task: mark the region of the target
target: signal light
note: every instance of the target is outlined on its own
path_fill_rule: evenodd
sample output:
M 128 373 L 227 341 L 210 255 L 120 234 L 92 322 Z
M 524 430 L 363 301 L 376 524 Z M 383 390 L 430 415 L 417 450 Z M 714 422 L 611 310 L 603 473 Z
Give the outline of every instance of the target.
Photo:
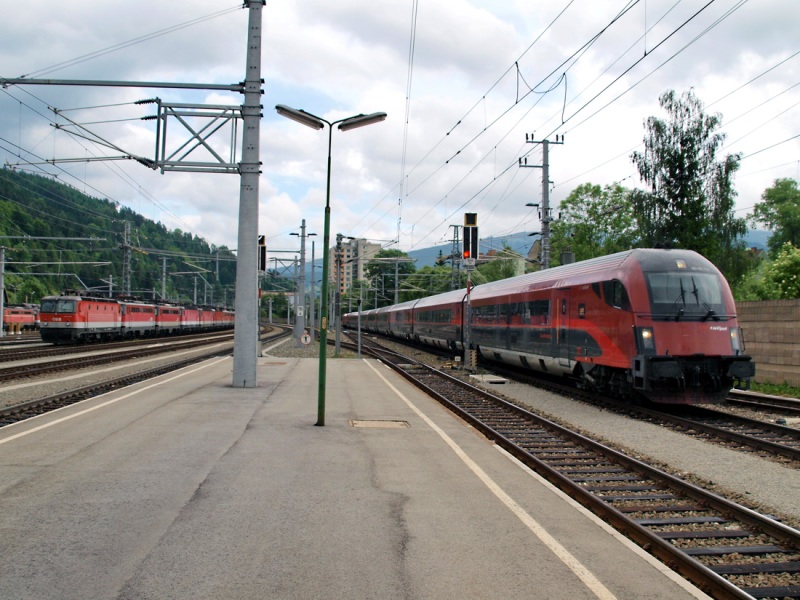
M 264 235 L 258 235 L 258 270 L 263 271 L 267 271 L 267 255 L 266 240 Z
M 463 257 L 467 259 L 471 258 L 476 260 L 479 256 L 479 238 L 476 215 L 467 213 L 471 217 L 469 221 L 465 220 L 465 225 L 463 229 Z M 473 223 L 470 225 L 466 223 Z

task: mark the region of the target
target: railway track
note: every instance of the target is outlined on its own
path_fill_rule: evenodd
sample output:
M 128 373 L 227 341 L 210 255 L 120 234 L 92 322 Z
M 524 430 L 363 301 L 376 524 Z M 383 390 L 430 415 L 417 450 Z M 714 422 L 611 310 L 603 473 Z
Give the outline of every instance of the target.
M 156 337 L 116 342 L 104 342 L 67 345 L 44 344 L 32 347 L 14 348 L 0 348 L 0 363 L 21 360 L 26 360 L 51 356 L 58 356 L 98 351 L 114 350 L 122 348 L 133 348 L 140 346 L 152 345 L 160 342 L 165 343 L 175 339 L 182 340 L 196 339 L 200 337 L 204 339 L 216 334 L 210 333 L 203 334 L 192 334 L 179 337 Z M 228 330 L 215 335 L 231 336 L 233 332 Z
M 643 417 L 665 424 L 692 435 L 707 435 L 735 449 L 747 449 L 774 457 L 782 457 L 800 466 L 800 429 L 793 428 L 752 418 L 734 415 L 710 408 L 698 407 L 684 408 L 680 415 L 660 410 L 651 410 L 640 407 L 636 407 L 628 410 Z
M 600 397 L 596 394 L 589 394 L 556 380 L 546 379 L 496 363 L 484 364 L 487 369 L 504 377 L 545 389 L 551 392 L 574 398 L 618 412 L 632 418 L 644 419 L 657 424 L 670 427 L 687 435 L 701 437 L 743 452 L 755 452 L 762 456 L 800 468 L 800 429 L 785 426 L 781 424 L 733 414 L 709 408 L 680 406 L 676 408 L 680 413 L 634 405 L 611 398 Z M 780 399 L 773 397 L 763 397 L 757 394 L 738 394 L 731 392 L 735 399 L 744 395 L 750 409 L 771 411 L 771 405 L 782 400 L 781 405 L 792 407 L 792 399 Z M 431 353 L 431 349 L 409 346 L 426 353 Z M 406 345 L 393 338 L 392 343 Z
M 800 429 L 759 419 L 733 414 L 711 408 L 696 406 L 678 406 L 673 409 L 649 408 L 624 402 L 617 399 L 584 392 L 555 380 L 545 379 L 495 363 L 483 365 L 493 372 L 514 380 L 546 389 L 551 392 L 577 399 L 612 410 L 633 418 L 639 418 L 675 429 L 687 435 L 702 437 L 736 450 L 747 452 L 756 452 L 763 456 L 800 468 Z M 762 411 L 770 409 L 774 397 L 765 398 L 753 393 L 747 395 L 749 408 Z M 792 406 L 792 399 L 786 399 L 785 406 Z
M 774 520 L 612 449 L 438 370 L 368 341 L 363 349 L 389 365 L 509 452 L 715 598 L 800 598 L 800 532 Z
M 66 359 L 0 368 L 0 381 L 6 381 L 61 371 L 101 365 L 131 359 L 194 348 L 209 344 L 209 337 L 185 341 L 172 339 L 168 342 L 151 341 L 147 344 L 134 349 L 129 346 L 124 346 L 116 351 L 102 353 L 89 356 L 84 355 Z M 232 332 L 227 335 L 212 339 L 213 344 L 233 337 Z M 98 348 L 98 350 L 106 350 L 106 348 Z
M 113 378 L 96 383 L 68 390 L 55 395 L 35 399 L 6 408 L 0 409 L 0 427 L 8 425 L 34 417 L 109 391 L 130 385 L 182 368 L 213 356 L 229 354 L 232 349 L 226 348 L 213 352 L 145 370 Z M 292 335 L 290 330 L 277 329 L 268 333 L 263 339 L 275 340 Z M 192 347 L 200 346 L 200 340 L 195 340 Z M 176 351 L 174 346 L 165 351 L 170 352 Z M 184 345 L 182 349 L 188 347 Z
M 800 416 L 800 400 L 794 398 L 790 398 L 758 394 L 750 392 L 740 392 L 733 390 L 729 395 L 726 401 L 727 404 L 758 410 L 764 410 L 787 415 Z
M 733 414 L 712 408 L 679 406 L 680 415 L 667 409 L 648 408 L 584 392 L 554 379 L 543 378 L 524 371 L 510 368 L 506 365 L 492 363 L 484 366 L 493 372 L 510 379 L 545 389 L 551 392 L 573 398 L 622 413 L 629 417 L 643 419 L 652 423 L 670 427 L 686 435 L 698 437 L 744 452 L 754 452 L 792 467 L 800 468 L 800 429 L 785 426 L 785 422 L 774 422 Z M 749 393 L 738 393 L 734 390 L 728 400 L 729 404 L 743 406 L 756 411 L 763 411 L 781 414 L 792 414 L 795 408 L 800 415 L 800 403 L 793 399 Z M 430 354 L 431 349 L 410 345 L 409 347 Z M 402 342 L 392 338 L 391 343 L 407 346 Z M 381 337 L 373 334 L 372 339 Z

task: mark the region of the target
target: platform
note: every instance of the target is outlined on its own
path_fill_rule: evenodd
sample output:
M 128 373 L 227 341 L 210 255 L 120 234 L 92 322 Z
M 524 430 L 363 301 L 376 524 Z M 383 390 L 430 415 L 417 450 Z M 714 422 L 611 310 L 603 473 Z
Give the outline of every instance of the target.
M 0 430 L 0 598 L 29 599 L 379 599 L 531 599 L 674 599 L 706 597 L 566 498 L 392 371 L 373 360 L 341 359 L 327 361 L 326 425 L 317 427 L 317 359 L 264 357 L 258 359 L 258 388 L 231 388 L 231 358 L 219 358 Z

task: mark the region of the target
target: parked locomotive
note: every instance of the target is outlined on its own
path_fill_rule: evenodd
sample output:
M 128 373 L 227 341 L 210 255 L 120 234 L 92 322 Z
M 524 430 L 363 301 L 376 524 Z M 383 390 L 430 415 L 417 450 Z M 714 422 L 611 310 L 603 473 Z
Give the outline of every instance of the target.
M 684 404 L 721 402 L 732 387 L 747 388 L 756 367 L 746 354 L 730 288 L 719 270 L 703 256 L 688 250 L 636 249 L 474 287 L 468 299 L 465 289 L 361 313 L 362 328 L 455 351 L 463 351 L 466 338 L 483 358 L 574 379 L 580 387 L 633 399 L 646 399 L 655 403 Z M 344 325 L 355 329 L 358 313 L 344 316 Z
M 59 344 L 193 333 L 232 328 L 234 324 L 234 312 L 222 309 L 147 303 L 138 301 L 85 296 L 68 293 L 60 296 L 49 296 L 42 299 L 40 311 L 40 328 L 43 341 Z
M 13 305 L 4 307 L 3 312 L 3 330 L 8 333 L 13 334 L 17 334 L 26 331 L 33 331 L 39 328 L 38 306 L 29 304 L 23 305 Z

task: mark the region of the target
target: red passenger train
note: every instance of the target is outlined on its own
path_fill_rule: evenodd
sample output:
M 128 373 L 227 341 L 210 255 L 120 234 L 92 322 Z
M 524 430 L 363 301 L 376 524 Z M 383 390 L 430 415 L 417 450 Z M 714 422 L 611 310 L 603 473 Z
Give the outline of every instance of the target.
M 49 296 L 42 299 L 39 316 L 42 341 L 58 344 L 193 333 L 231 328 L 234 326 L 234 312 L 229 310 L 193 306 L 189 307 L 96 297 L 89 297 L 76 294 L 67 294 L 59 296 Z
M 732 387 L 747 387 L 756 370 L 750 356 L 745 355 L 741 331 L 738 326 L 734 301 L 726 280 L 711 262 L 691 250 L 636 249 L 477 286 L 472 290 L 469 299 L 464 289 L 361 313 L 362 328 L 456 351 L 464 350 L 466 336 L 483 358 L 575 379 L 580 387 L 629 398 L 645 398 L 655 403 L 688 404 L 722 401 Z M 344 325 L 355 329 L 358 313 L 344 316 Z M 465 329 L 465 313 L 471 315 Z

